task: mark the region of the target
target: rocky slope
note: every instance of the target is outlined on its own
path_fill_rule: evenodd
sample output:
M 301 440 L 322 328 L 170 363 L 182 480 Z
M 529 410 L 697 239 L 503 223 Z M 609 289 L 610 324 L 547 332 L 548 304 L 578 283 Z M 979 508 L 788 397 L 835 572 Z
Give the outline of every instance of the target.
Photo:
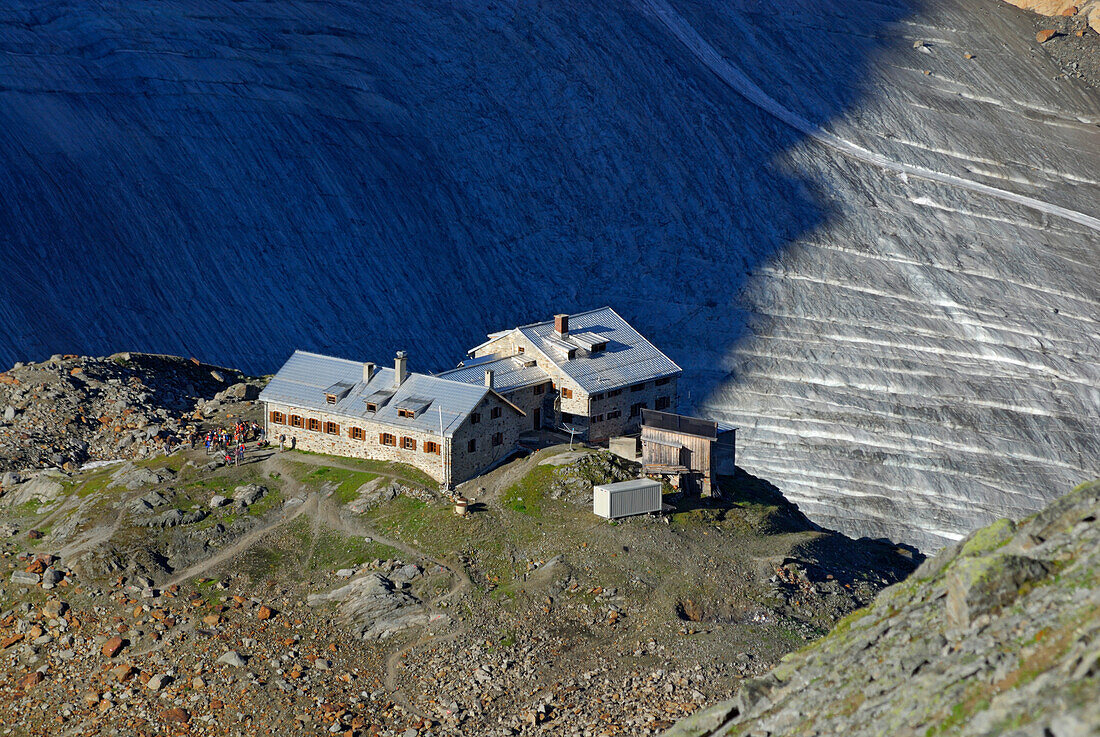
M 458 517 L 431 480 L 413 468 L 250 445 L 241 465 L 229 464 L 202 449 L 152 441 L 131 459 L 73 467 L 24 468 L 3 475 L 0 503 L 0 721 L 16 735 L 150 734 L 331 734 L 374 735 L 655 734 L 709 702 L 728 698 L 742 679 L 763 674 L 782 655 L 827 631 L 838 619 L 872 600 L 876 592 L 910 574 L 921 559 L 910 550 L 821 530 L 765 482 L 742 473 L 728 480 L 723 503 L 666 495 L 671 510 L 663 519 L 646 516 L 610 523 L 591 514 L 592 484 L 636 475 L 637 466 L 605 453 L 555 445 L 511 462 L 459 490 L 472 500 L 468 516 Z M 61 358 L 109 381 L 110 371 L 135 371 L 144 397 L 122 395 L 141 415 L 171 419 L 195 398 L 183 379 L 189 370 L 201 405 L 185 415 L 199 430 L 259 418 L 263 408 L 232 387 L 204 399 L 218 383 L 207 366 L 133 354 L 127 363 Z M 62 410 L 91 416 L 102 400 L 97 392 L 76 395 L 71 387 L 54 395 L 44 390 L 21 412 L 44 418 Z M 23 378 L 72 376 L 46 363 L 14 370 Z M 55 424 L 43 443 L 65 447 L 72 422 Z M 88 448 L 131 450 L 112 435 Z M 153 362 L 166 361 L 163 372 L 140 373 Z
M 923 564 L 908 580 L 881 592 L 873 605 L 846 618 L 825 638 L 788 657 L 767 676 L 743 683 L 738 697 L 702 712 L 666 733 L 670 737 L 734 735 L 988 735 L 1062 737 L 1100 734 L 1100 527 L 1100 481 L 1085 484 L 1019 524 L 1005 519 L 974 533 Z
M 0 376 L 0 472 L 51 467 L 74 471 L 86 462 L 148 457 L 180 444 L 203 417 L 214 417 L 224 400 L 256 399 L 259 389 L 257 383 L 247 384 L 239 371 L 204 364 L 194 359 L 136 353 L 122 353 L 103 358 L 59 354 L 42 363 L 18 364 Z M 19 482 L 18 473 L 0 478 L 0 488 Z

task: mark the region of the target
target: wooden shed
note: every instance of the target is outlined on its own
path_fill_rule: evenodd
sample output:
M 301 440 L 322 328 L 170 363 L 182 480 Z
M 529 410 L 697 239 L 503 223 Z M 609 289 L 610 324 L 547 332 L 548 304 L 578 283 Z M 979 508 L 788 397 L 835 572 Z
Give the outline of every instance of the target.
M 642 409 L 643 421 L 641 430 L 642 458 L 645 474 L 668 477 L 673 485 L 688 493 L 710 496 L 720 496 L 719 476 L 730 476 L 734 475 L 736 427 L 708 420 L 652 410 Z

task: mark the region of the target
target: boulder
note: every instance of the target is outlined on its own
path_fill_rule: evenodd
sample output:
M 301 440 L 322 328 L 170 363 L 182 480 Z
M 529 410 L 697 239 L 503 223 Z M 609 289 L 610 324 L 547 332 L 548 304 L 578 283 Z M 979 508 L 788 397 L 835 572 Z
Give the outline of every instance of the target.
M 267 493 L 266 487 L 261 486 L 254 484 L 243 485 L 235 488 L 233 496 L 234 501 L 242 508 L 249 506 L 257 501 Z
M 236 668 L 240 668 L 246 665 L 246 659 L 233 649 L 225 653 L 217 659 L 217 662 L 223 664 Z
M 16 584 L 25 585 L 35 585 L 39 582 L 40 578 L 39 574 L 21 570 L 15 570 L 11 576 L 11 581 Z
M 1042 579 L 1050 571 L 1047 563 L 1029 557 L 1009 554 L 991 554 L 980 557 L 962 557 L 947 572 L 947 586 L 946 609 L 949 621 L 954 627 L 965 628 L 970 626 L 976 617 L 999 609 L 1015 599 L 1024 585 Z

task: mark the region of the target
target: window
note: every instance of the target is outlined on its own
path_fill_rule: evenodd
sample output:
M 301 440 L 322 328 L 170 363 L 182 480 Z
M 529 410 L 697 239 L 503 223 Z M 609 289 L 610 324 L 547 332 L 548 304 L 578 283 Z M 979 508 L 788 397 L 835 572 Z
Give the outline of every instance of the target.
M 502 415 L 502 407 L 493 407 L 491 411 L 491 419 L 499 419 Z
M 622 394 L 622 390 L 620 389 L 616 389 L 618 390 L 613 390 L 608 392 L 607 395 L 608 398 L 616 397 Z
M 542 395 L 546 390 L 546 384 L 540 384 L 533 387 L 533 395 Z
M 377 403 L 368 402 L 366 404 L 366 408 L 368 412 L 377 412 Z
M 621 417 L 621 411 L 615 410 L 607 413 L 606 417 L 609 420 L 615 419 Z
M 389 433 L 381 433 L 379 437 L 379 441 L 381 445 L 388 446 L 396 446 L 396 440 L 395 436 Z
M 351 427 L 349 430 L 349 437 L 353 439 L 362 441 L 365 436 L 363 429 L 358 427 Z
M 665 377 L 656 380 L 655 383 L 656 386 L 662 386 L 667 385 L 670 381 L 670 377 Z
M 432 441 L 426 441 L 423 445 L 423 452 L 431 454 L 441 454 L 441 448 L 440 444 Z
M 646 403 L 642 402 L 643 403 L 637 403 L 632 405 L 630 411 L 630 417 L 636 417 L 640 415 L 641 409 L 646 408 Z
M 337 399 L 336 395 L 332 394 L 326 394 L 326 402 L 329 404 L 336 404 Z
M 470 439 L 468 443 L 468 452 L 472 453 L 476 451 L 476 439 Z
M 499 446 L 503 444 L 503 433 L 497 432 L 492 435 L 492 446 Z
M 521 345 L 522 346 L 518 346 L 517 350 L 518 354 L 522 355 L 523 354 L 525 353 L 525 347 Z
M 630 392 L 639 392 L 644 390 L 646 386 L 645 382 L 634 385 L 630 387 Z
M 414 438 L 408 437 L 402 437 L 401 442 L 401 447 L 406 450 L 410 450 L 415 451 L 417 447 L 417 442 Z
M 307 420 L 307 430 L 319 432 L 321 429 L 321 421 L 312 417 Z
M 480 413 L 475 412 L 470 414 L 470 424 L 478 424 L 481 419 Z
M 295 415 L 291 415 L 289 424 L 293 427 L 299 428 L 303 428 L 303 417 Z
M 561 392 L 561 396 L 565 399 L 569 399 L 573 398 L 573 392 L 570 388 L 562 387 Z
M 270 415 L 272 423 L 277 424 L 286 424 L 286 418 L 285 414 L 276 411 L 272 411 Z
M 591 396 L 591 400 L 594 401 L 598 401 L 603 399 L 605 394 L 601 393 L 597 393 L 597 394 Z
M 670 406 L 670 397 L 664 396 L 660 397 L 657 397 L 655 401 L 655 410 L 661 410 L 668 409 Z
M 597 415 L 593 418 L 593 422 L 596 423 L 603 422 L 604 418 L 604 414 L 599 414 L 601 415 Z
M 400 408 L 402 409 L 398 409 L 397 413 L 399 417 L 408 418 L 414 418 L 414 412 L 409 409 Z
M 326 434 L 339 435 L 340 431 L 339 424 L 332 422 L 324 422 L 324 431 Z

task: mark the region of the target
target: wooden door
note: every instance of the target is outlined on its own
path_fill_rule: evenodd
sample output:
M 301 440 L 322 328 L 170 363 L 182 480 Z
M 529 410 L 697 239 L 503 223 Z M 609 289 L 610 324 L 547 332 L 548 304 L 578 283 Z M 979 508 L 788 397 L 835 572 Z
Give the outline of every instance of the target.
M 533 414 L 533 429 L 537 430 L 541 429 L 541 408 L 535 408 Z

